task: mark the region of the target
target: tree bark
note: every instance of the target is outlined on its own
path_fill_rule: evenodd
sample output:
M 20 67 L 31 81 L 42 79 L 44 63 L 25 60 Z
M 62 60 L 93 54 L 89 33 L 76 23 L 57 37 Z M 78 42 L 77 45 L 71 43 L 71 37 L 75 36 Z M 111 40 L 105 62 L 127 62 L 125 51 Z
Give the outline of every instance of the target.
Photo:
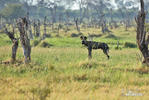
M 33 39 L 33 35 L 31 25 L 31 21 L 29 17 L 29 11 L 27 14 L 27 22 L 28 24 L 27 31 L 30 39 Z
M 146 15 L 144 9 L 144 1 L 142 0 L 140 0 L 141 6 L 141 10 L 138 15 L 136 19 L 137 27 L 137 36 L 136 37 L 138 46 L 144 58 L 143 64 L 144 63 L 146 63 L 149 67 L 149 57 L 148 48 L 148 44 L 146 40 L 149 40 L 147 39 L 146 38 L 145 23 L 145 19 Z
M 11 61 L 13 64 L 16 60 L 16 55 L 18 47 L 18 39 L 15 38 L 13 33 L 9 32 L 8 31 L 6 27 L 7 26 L 4 26 L 5 30 L 5 32 L 11 40 L 13 44 L 12 49 L 12 54 Z
M 2 16 L 0 16 L 0 26 L 2 26 L 3 25 Z
M 26 64 L 30 62 L 31 60 L 31 52 L 30 39 L 28 37 L 26 27 L 28 27 L 27 19 L 25 18 L 21 18 L 18 23 L 18 27 L 20 34 L 20 39 L 23 49 L 25 58 L 25 62 Z
M 40 37 L 40 21 L 39 18 L 36 26 L 36 37 Z
M 78 18 L 74 18 L 75 23 L 77 31 L 80 32 L 80 29 L 78 25 Z
M 47 26 L 46 21 L 47 23 L 47 17 L 45 15 L 44 22 L 44 30 L 43 39 L 45 39 L 47 35 Z

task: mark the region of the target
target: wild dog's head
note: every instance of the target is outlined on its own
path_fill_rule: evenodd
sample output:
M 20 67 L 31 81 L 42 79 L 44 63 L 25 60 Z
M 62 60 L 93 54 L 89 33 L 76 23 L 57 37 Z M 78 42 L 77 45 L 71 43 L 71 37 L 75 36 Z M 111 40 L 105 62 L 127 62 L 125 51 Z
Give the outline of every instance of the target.
M 82 41 L 82 45 L 85 45 L 87 41 L 87 37 L 85 36 L 81 36 L 80 38 Z

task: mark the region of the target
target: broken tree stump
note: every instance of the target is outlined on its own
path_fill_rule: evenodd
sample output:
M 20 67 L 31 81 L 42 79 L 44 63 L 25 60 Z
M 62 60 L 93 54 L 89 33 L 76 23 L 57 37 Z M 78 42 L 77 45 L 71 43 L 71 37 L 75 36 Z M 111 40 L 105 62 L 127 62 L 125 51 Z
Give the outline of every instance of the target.
M 23 48 L 25 59 L 25 63 L 29 63 L 31 60 L 31 49 L 30 40 L 27 34 L 26 26 L 27 28 L 28 26 L 27 20 L 24 16 L 24 18 L 20 18 L 17 24 L 18 24 L 18 29 L 20 33 L 20 38 L 21 44 Z
M 137 40 L 137 44 L 139 48 L 139 49 L 141 52 L 144 58 L 143 64 L 144 62 L 148 67 L 149 65 L 149 54 L 148 45 L 149 41 L 148 43 L 149 38 L 148 36 L 146 40 L 146 36 L 145 25 L 145 20 L 146 14 L 144 10 L 144 1 L 142 0 L 140 0 L 141 6 L 141 11 L 137 14 L 139 15 L 135 18 L 137 25 L 137 34 L 136 38 Z

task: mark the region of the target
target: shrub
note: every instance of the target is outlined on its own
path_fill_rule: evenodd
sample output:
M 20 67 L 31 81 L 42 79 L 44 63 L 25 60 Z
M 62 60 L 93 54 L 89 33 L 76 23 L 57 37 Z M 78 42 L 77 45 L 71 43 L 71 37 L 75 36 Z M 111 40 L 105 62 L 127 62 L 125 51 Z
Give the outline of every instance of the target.
M 32 46 L 34 46 L 34 47 L 38 45 L 40 42 L 39 40 L 35 40 L 32 42 Z
M 46 34 L 46 37 L 49 38 L 51 37 L 51 34 Z
M 49 48 L 52 46 L 54 45 L 47 43 L 49 42 L 43 41 L 39 44 L 40 47 Z
M 125 42 L 124 47 L 127 48 L 136 48 L 138 46 L 134 43 L 128 42 Z
M 117 39 L 117 37 L 116 36 L 112 34 L 108 34 L 108 35 L 104 37 L 106 38 L 110 38 Z
M 122 47 L 117 47 L 117 46 L 113 49 L 118 50 L 122 50 Z
M 89 34 L 89 37 L 101 37 L 103 35 L 101 34 Z
M 83 34 L 81 33 L 77 33 L 79 34 L 73 33 L 72 32 L 71 37 L 79 37 L 79 36 Z

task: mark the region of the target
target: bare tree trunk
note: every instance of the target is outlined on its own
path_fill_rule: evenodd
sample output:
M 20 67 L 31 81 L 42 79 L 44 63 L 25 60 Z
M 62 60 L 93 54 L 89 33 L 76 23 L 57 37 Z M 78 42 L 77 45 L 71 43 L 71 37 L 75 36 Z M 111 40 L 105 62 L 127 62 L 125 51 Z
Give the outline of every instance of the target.
M 36 21 L 35 19 L 33 24 L 34 30 L 34 35 L 37 37 L 41 36 L 40 35 L 40 20 Z
M 56 23 L 56 12 L 57 6 L 54 6 L 54 8 L 50 8 L 52 20 L 52 23 Z
M 146 63 L 149 67 L 149 57 L 148 48 L 148 44 L 146 40 L 147 40 L 149 39 L 149 36 L 148 39 L 146 39 L 145 24 L 145 18 L 146 14 L 144 10 L 144 1 L 142 0 L 140 0 L 141 4 L 141 13 L 140 11 L 136 19 L 137 27 L 137 38 L 136 36 L 138 46 L 144 58 L 143 64 L 144 63 Z
M 47 17 L 45 15 L 44 22 L 44 32 L 42 37 L 43 41 L 47 36 L 47 25 L 46 20 L 47 22 Z
M 18 47 L 18 40 L 16 39 L 14 40 L 13 40 L 12 53 L 12 62 L 15 62 L 16 60 L 16 55 Z
M 105 26 L 103 22 L 102 27 L 102 32 L 104 35 L 105 31 Z
M 39 37 L 40 37 L 40 20 L 38 18 L 38 21 L 36 25 L 36 36 Z
M 112 14 L 113 11 L 111 7 L 110 11 L 110 15 L 111 21 L 109 24 L 110 28 L 113 29 L 112 22 L 113 24 L 113 12 Z
M 18 23 L 18 27 L 20 34 L 20 40 L 23 48 L 25 59 L 25 63 L 29 63 L 31 60 L 31 51 L 30 40 L 27 35 L 27 32 L 26 27 L 28 27 L 27 19 L 25 18 L 21 18 Z
M 16 27 L 15 23 L 13 24 L 12 25 L 12 33 L 15 34 L 15 31 Z
M 66 31 L 65 29 L 66 33 L 69 31 L 69 27 L 68 22 L 69 24 L 69 16 L 70 18 L 69 13 L 70 12 L 66 11 Z
M 102 32 L 103 34 L 107 32 L 109 32 L 107 33 L 111 32 L 108 28 L 106 24 L 106 21 L 103 21 L 102 26 Z
M 51 15 L 52 23 L 52 30 L 54 30 L 55 17 L 57 16 L 54 16 L 54 12 L 53 8 L 50 8 Z
M 27 19 L 28 25 L 27 30 L 29 34 L 29 38 L 32 39 L 33 39 L 32 29 L 31 26 L 31 22 L 29 16 L 29 11 L 27 14 Z
M 57 12 L 57 6 L 55 4 L 54 8 L 54 12 L 53 19 L 54 23 L 56 23 L 56 18 L 57 14 L 56 10 Z
M 34 20 L 33 24 L 34 36 L 36 36 L 36 28 L 37 24 L 36 26 L 36 21 Z
M 125 31 L 128 31 L 128 23 L 126 19 L 125 22 Z
M 78 32 L 80 32 L 80 29 L 78 25 L 78 18 L 74 18 L 75 24 Z
M 85 16 L 86 16 L 87 10 L 86 9 L 88 8 L 80 8 L 82 9 L 80 13 L 81 13 L 80 19 L 79 23 L 80 22 L 81 25 Z
M 3 25 L 2 16 L 0 16 L 0 26 L 2 26 Z
M 4 26 L 5 28 L 5 32 L 11 40 L 13 44 L 12 49 L 12 54 L 11 61 L 13 64 L 16 60 L 16 55 L 18 47 L 18 40 L 14 37 L 14 33 L 8 32 L 7 28 L 6 27 L 7 26 Z

